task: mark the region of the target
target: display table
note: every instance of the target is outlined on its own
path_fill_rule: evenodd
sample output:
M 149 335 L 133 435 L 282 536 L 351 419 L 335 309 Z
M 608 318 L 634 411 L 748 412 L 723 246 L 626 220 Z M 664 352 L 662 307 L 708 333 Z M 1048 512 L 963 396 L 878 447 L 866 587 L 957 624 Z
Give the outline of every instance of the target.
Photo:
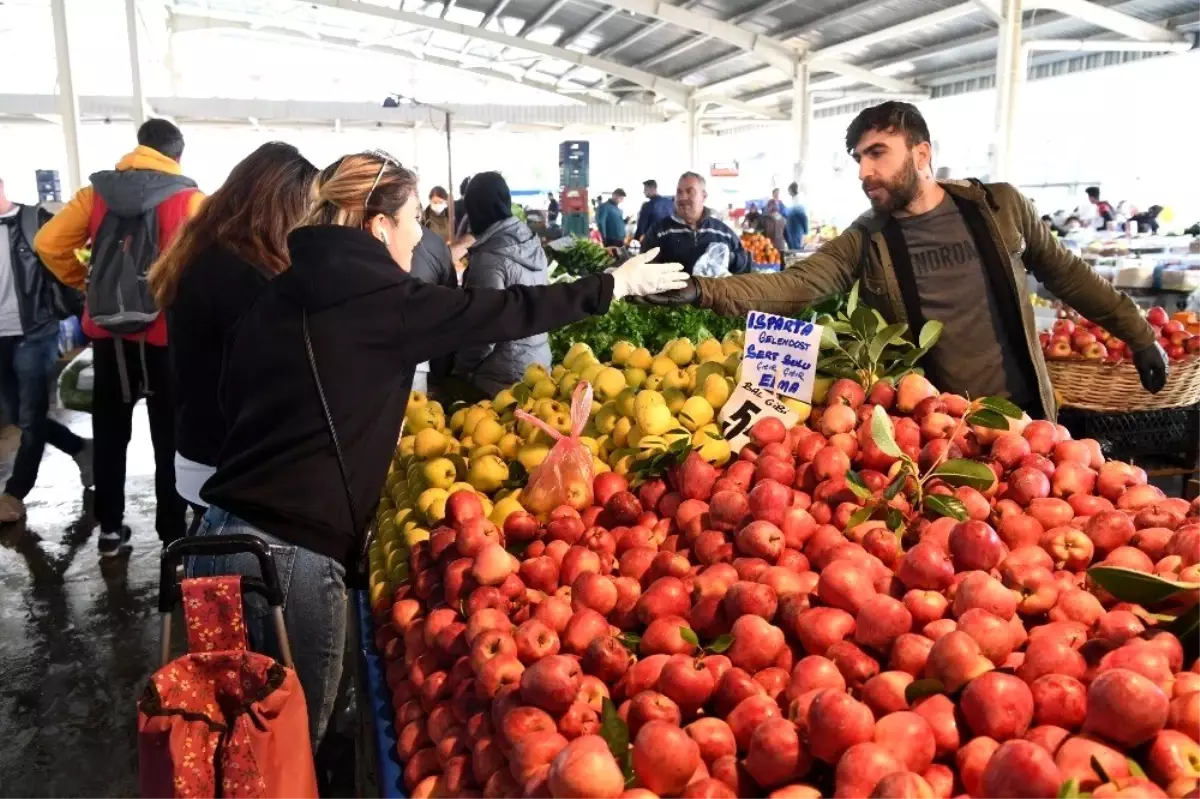
M 361 690 L 359 705 L 360 722 L 359 726 L 358 755 L 359 762 L 368 764 L 366 784 L 376 784 L 381 799 L 395 799 L 405 797 L 402 765 L 397 756 L 397 731 L 394 724 L 395 716 L 385 676 L 385 666 L 382 654 L 375 650 L 374 631 L 367 591 L 352 591 L 353 615 L 358 628 L 359 639 L 357 656 Z

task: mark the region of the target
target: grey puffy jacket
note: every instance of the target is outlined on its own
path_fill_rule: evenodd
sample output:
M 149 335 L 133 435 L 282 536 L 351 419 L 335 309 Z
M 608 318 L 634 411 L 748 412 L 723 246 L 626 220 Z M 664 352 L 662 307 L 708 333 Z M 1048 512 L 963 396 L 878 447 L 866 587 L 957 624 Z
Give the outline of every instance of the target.
M 492 225 L 480 235 L 469 250 L 469 266 L 464 276 L 463 288 L 503 289 L 515 285 L 547 285 L 548 265 L 540 242 L 527 225 L 512 216 Z M 549 368 L 551 357 L 547 334 L 460 351 L 455 355 L 455 371 L 480 390 L 493 395 L 521 380 L 525 370 L 531 363 L 539 363 Z

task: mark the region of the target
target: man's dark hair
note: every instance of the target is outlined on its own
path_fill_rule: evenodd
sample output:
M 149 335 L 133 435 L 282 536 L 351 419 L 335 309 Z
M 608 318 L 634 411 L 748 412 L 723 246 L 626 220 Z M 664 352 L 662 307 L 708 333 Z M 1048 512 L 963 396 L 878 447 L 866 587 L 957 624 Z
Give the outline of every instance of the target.
M 175 161 L 180 161 L 184 148 L 184 139 L 180 130 L 172 123 L 164 119 L 150 119 L 143 123 L 137 131 L 137 141 L 139 145 L 148 147 Z
M 1100 191 L 1099 187 L 1095 186 L 1091 186 L 1086 188 L 1085 192 L 1088 197 L 1094 200 L 1099 199 L 1100 195 Z
M 642 186 L 645 188 L 657 189 L 657 184 L 656 180 L 652 179 L 644 180 Z
M 788 189 L 789 195 L 794 196 L 798 195 L 799 191 L 798 182 L 793 182 L 789 184 Z
M 611 196 L 615 197 L 619 197 L 623 198 L 627 195 L 624 190 L 620 188 L 616 188 Z
M 460 197 L 465 196 L 467 188 L 472 176 L 468 175 L 467 177 L 463 178 L 460 184 L 459 189 L 459 193 Z
M 874 131 L 904 133 L 909 147 L 932 142 L 927 124 L 917 107 L 910 103 L 898 101 L 889 101 L 865 109 L 859 113 L 847 128 L 845 143 L 847 153 L 853 153 L 859 141 L 866 133 Z

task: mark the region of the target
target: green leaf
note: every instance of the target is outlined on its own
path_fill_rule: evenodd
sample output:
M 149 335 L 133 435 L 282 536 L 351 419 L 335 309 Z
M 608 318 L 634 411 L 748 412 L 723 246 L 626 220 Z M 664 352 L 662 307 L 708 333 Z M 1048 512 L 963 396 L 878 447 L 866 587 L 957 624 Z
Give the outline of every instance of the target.
M 1000 413 L 1009 418 L 1016 419 L 1021 419 L 1023 416 L 1023 411 L 1017 406 L 1009 400 L 999 397 L 992 396 L 982 398 L 979 402 L 981 406 Z
M 878 329 L 879 321 L 874 312 L 868 307 L 864 305 L 860 305 L 854 312 L 851 317 L 851 323 L 864 344 L 870 342 Z
M 1102 783 L 1107 783 L 1112 781 L 1103 766 L 1095 755 L 1091 755 L 1090 762 L 1092 768 L 1099 777 Z
M 629 632 L 625 632 L 616 637 L 625 648 L 631 652 L 636 653 L 640 644 L 641 636 L 635 633 Z
M 850 316 L 857 310 L 859 302 L 860 285 L 858 281 L 855 281 L 850 290 L 846 303 L 846 308 L 845 313 Z
M 939 339 L 944 326 L 942 323 L 935 320 L 926 321 L 919 334 L 918 341 L 918 347 L 924 351 L 928 351 Z
M 1009 426 L 1008 419 L 1002 414 L 993 410 L 983 408 L 973 412 L 966 417 L 966 421 L 970 424 L 992 429 L 1009 431 Z
M 823 326 L 820 344 L 820 349 L 830 349 L 835 348 L 838 344 L 837 331 L 831 326 Z
M 1080 799 L 1081 795 L 1077 778 L 1072 777 L 1061 784 L 1057 795 L 1057 799 Z
M 853 470 L 848 470 L 846 474 L 846 483 L 854 495 L 860 499 L 866 500 L 872 496 L 872 492 L 866 485 L 859 474 Z
M 886 524 L 889 530 L 895 532 L 902 528 L 904 521 L 903 515 L 897 508 L 889 508 L 886 517 Z
M 723 440 L 723 436 L 711 430 L 705 430 L 706 434 L 713 440 Z
M 620 716 L 615 705 L 610 698 L 604 697 L 602 706 L 600 734 L 607 744 L 613 756 L 621 766 L 627 781 L 632 779 L 633 775 L 629 744 L 629 732 L 627 724 Z
M 1127 758 L 1127 762 L 1130 773 L 1133 777 L 1144 779 L 1147 779 L 1147 774 L 1137 761 L 1131 758 Z
M 945 692 L 945 687 L 939 680 L 933 679 L 920 679 L 912 682 L 907 685 L 905 689 L 905 700 L 910 706 L 916 701 L 925 697 Z
M 962 501 L 955 497 L 940 495 L 926 495 L 923 500 L 923 505 L 925 509 L 939 516 L 952 518 L 961 521 L 966 521 L 968 517 L 965 505 Z
M 878 361 L 885 348 L 892 343 L 896 337 L 900 335 L 907 329 L 907 325 L 901 323 L 897 323 L 885 327 L 875 335 L 870 344 L 868 351 L 869 358 L 873 361 Z
M 897 496 L 905 484 L 907 479 L 907 474 L 902 471 L 884 490 L 883 495 L 886 500 L 890 500 Z
M 1119 600 L 1145 606 L 1155 605 L 1177 594 L 1200 589 L 1200 584 L 1176 582 L 1154 575 L 1130 569 L 1106 566 L 1095 566 L 1087 571 L 1089 577 Z
M 728 650 L 734 641 L 733 636 L 729 634 L 724 634 L 717 637 L 707 649 L 714 654 L 721 654 Z
M 695 647 L 699 647 L 700 643 L 698 637 L 695 632 L 688 627 L 682 625 L 679 629 L 680 637 L 688 643 Z
M 933 473 L 948 483 L 955 486 L 968 486 L 983 492 L 992 487 L 996 480 L 995 473 L 986 464 L 971 460 L 959 458 L 949 460 L 941 464 Z
M 892 424 L 885 409 L 880 405 L 876 405 L 873 410 L 871 428 L 872 438 L 881 451 L 890 456 L 899 458 L 903 453 L 894 439 Z
M 874 511 L 874 506 L 870 505 L 854 512 L 849 518 L 846 525 L 845 530 L 849 530 L 868 520 Z
M 1183 646 L 1185 658 L 1185 662 L 1193 662 L 1200 654 L 1200 605 L 1194 605 L 1164 628 L 1179 638 Z

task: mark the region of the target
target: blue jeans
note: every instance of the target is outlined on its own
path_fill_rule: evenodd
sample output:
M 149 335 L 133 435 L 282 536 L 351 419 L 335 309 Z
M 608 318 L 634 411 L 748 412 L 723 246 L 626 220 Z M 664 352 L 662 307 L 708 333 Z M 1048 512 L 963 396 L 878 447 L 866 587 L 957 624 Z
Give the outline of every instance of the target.
M 295 669 L 305 694 L 310 726 L 310 736 L 314 753 L 322 738 L 333 711 L 341 677 L 347 625 L 347 596 L 344 567 L 338 561 L 285 542 L 216 507 L 209 507 L 196 536 L 246 533 L 254 535 L 268 543 L 274 558 L 284 602 L 284 616 Z M 245 597 L 245 615 L 252 648 L 279 659 L 280 651 L 268 604 L 260 595 L 250 594 Z M 220 556 L 201 556 L 190 559 L 188 575 L 194 577 L 233 574 L 260 576 L 257 560 L 249 553 Z
M 34 336 L 0 336 L 0 399 L 9 422 L 21 429 L 21 439 L 5 492 L 22 500 L 35 485 L 46 442 L 73 457 L 84 448 L 84 440 L 57 421 L 48 418 L 51 382 L 58 353 L 58 331 L 56 327 Z

